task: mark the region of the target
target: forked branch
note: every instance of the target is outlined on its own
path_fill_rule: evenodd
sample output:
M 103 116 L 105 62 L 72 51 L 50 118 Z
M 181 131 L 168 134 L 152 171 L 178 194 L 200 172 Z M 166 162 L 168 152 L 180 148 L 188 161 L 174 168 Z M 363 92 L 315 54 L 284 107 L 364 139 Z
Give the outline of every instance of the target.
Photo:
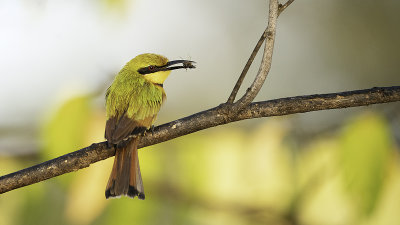
M 273 50 L 274 41 L 276 30 L 277 17 L 292 3 L 295 1 L 293 0 L 289 0 L 284 4 L 278 4 L 278 7 L 276 8 L 277 1 L 271 1 L 269 9 L 270 11 L 269 15 L 270 15 L 268 22 L 268 26 L 265 30 L 261 36 L 249 58 L 238 79 L 228 99 L 227 103 L 233 103 L 247 73 L 256 56 L 264 41 L 269 34 L 272 38 L 272 41 L 265 46 L 264 56 L 270 57 L 266 59 L 263 57 L 262 65 L 267 66 L 267 64 L 272 62 L 272 51 L 270 56 L 265 54 L 265 52 L 269 49 Z M 267 49 L 267 45 L 273 45 L 271 46 Z M 275 19 L 275 9 L 277 14 Z M 267 74 L 263 74 L 266 78 L 268 71 Z

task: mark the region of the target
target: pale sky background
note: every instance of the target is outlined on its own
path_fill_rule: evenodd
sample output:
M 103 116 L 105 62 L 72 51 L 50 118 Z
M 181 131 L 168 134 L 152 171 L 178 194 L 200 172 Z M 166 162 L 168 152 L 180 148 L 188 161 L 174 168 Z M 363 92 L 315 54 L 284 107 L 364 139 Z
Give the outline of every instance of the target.
M 0 135 L 0 146 L 19 146 L 18 136 L 23 136 L 22 130 L 35 132 L 48 111 L 61 101 L 77 94 L 105 90 L 114 76 L 126 62 L 138 54 L 148 52 L 163 54 L 171 59 L 190 59 L 197 62 L 197 70 L 174 72 L 165 84 L 168 100 L 161 112 L 157 124 L 183 117 L 218 105 L 227 99 L 235 82 L 260 35 L 266 26 L 268 3 L 263 0 L 239 1 L 219 0 L 215 1 L 175 0 L 147 0 L 127 1 L 122 10 L 108 8 L 97 1 L 55 0 L 51 1 L 0 1 L 0 61 L 1 77 L 0 100 Z M 400 85 L 400 30 L 399 1 L 341 1 L 297 0 L 279 18 L 277 38 L 271 72 L 257 100 L 263 100 L 297 95 L 325 93 L 383 86 Z M 298 116 L 300 123 L 306 126 L 328 124 L 336 118 L 345 119 L 352 110 L 336 110 Z M 244 85 L 249 84 L 257 70 L 260 60 L 258 55 Z M 390 107 L 399 107 L 399 103 L 394 103 Z M 98 99 L 102 105 L 103 94 Z M 8 132 L 14 129 L 18 132 Z

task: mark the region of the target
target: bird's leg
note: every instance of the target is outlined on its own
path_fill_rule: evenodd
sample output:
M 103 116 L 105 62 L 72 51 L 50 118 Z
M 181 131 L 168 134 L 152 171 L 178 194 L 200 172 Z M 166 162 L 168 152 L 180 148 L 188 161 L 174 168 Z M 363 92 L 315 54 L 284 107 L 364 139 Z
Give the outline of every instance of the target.
M 150 128 L 145 131 L 145 133 L 150 131 L 153 137 L 154 133 L 154 130 L 155 126 L 153 125 L 151 125 Z
M 154 135 L 154 125 L 152 125 L 147 129 L 144 128 L 143 130 L 140 130 L 140 135 L 143 136 L 144 136 L 148 133 L 146 132 L 151 132 L 152 135 Z

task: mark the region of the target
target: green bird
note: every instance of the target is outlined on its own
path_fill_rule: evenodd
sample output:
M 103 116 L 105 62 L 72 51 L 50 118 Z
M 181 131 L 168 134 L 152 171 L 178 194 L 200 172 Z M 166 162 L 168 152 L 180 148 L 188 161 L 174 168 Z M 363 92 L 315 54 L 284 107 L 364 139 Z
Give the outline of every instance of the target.
M 105 136 L 109 146 L 116 146 L 116 152 L 113 166 L 105 192 L 106 198 L 117 197 L 124 195 L 133 198 L 137 195 L 139 199 L 145 199 L 143 184 L 139 164 L 137 147 L 139 142 L 139 136 L 132 139 L 126 145 L 120 142 L 132 134 L 138 134 L 147 130 L 151 127 L 154 122 L 162 104 L 166 100 L 166 95 L 163 87 L 163 83 L 169 75 L 172 70 L 184 68 L 194 68 L 193 61 L 185 60 L 178 60 L 170 61 L 165 57 L 160 55 L 147 53 L 139 55 L 134 58 L 125 65 L 115 78 L 113 82 L 106 92 L 106 108 L 107 120 L 105 130 Z

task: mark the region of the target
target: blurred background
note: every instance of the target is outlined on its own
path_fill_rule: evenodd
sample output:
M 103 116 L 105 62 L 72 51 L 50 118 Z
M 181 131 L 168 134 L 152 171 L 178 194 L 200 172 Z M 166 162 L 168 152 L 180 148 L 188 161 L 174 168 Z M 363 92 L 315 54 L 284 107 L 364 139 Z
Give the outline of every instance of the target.
M 0 195 L 0 220 L 2 225 L 48 224 L 75 225 L 130 224 L 272 224 L 400 224 L 400 161 L 399 154 L 400 132 L 400 102 L 373 106 L 316 112 L 279 117 L 248 120 L 213 128 L 143 149 L 139 151 L 146 196 L 145 202 L 126 198 L 105 200 L 104 191 L 113 161 L 112 157 L 88 168 Z M 0 105 L 0 176 L 79 149 L 103 140 L 105 121 L 104 94 L 116 73 L 134 56 L 147 52 L 162 54 L 171 59 L 190 59 L 198 62 L 195 70 L 173 72 L 164 85 L 168 98 L 159 114 L 156 126 L 218 105 L 227 99 L 242 69 L 267 23 L 268 2 L 263 0 L 240 1 L 236 0 L 199 1 L 187 0 L 85 0 L 42 0 L 0 1 L 0 66 L 1 72 Z M 290 96 L 336 92 L 400 84 L 400 0 L 337 1 L 297 0 L 279 17 L 272 69 L 256 101 Z M 258 55 L 238 95 L 241 95 L 254 78 L 261 59 Z

